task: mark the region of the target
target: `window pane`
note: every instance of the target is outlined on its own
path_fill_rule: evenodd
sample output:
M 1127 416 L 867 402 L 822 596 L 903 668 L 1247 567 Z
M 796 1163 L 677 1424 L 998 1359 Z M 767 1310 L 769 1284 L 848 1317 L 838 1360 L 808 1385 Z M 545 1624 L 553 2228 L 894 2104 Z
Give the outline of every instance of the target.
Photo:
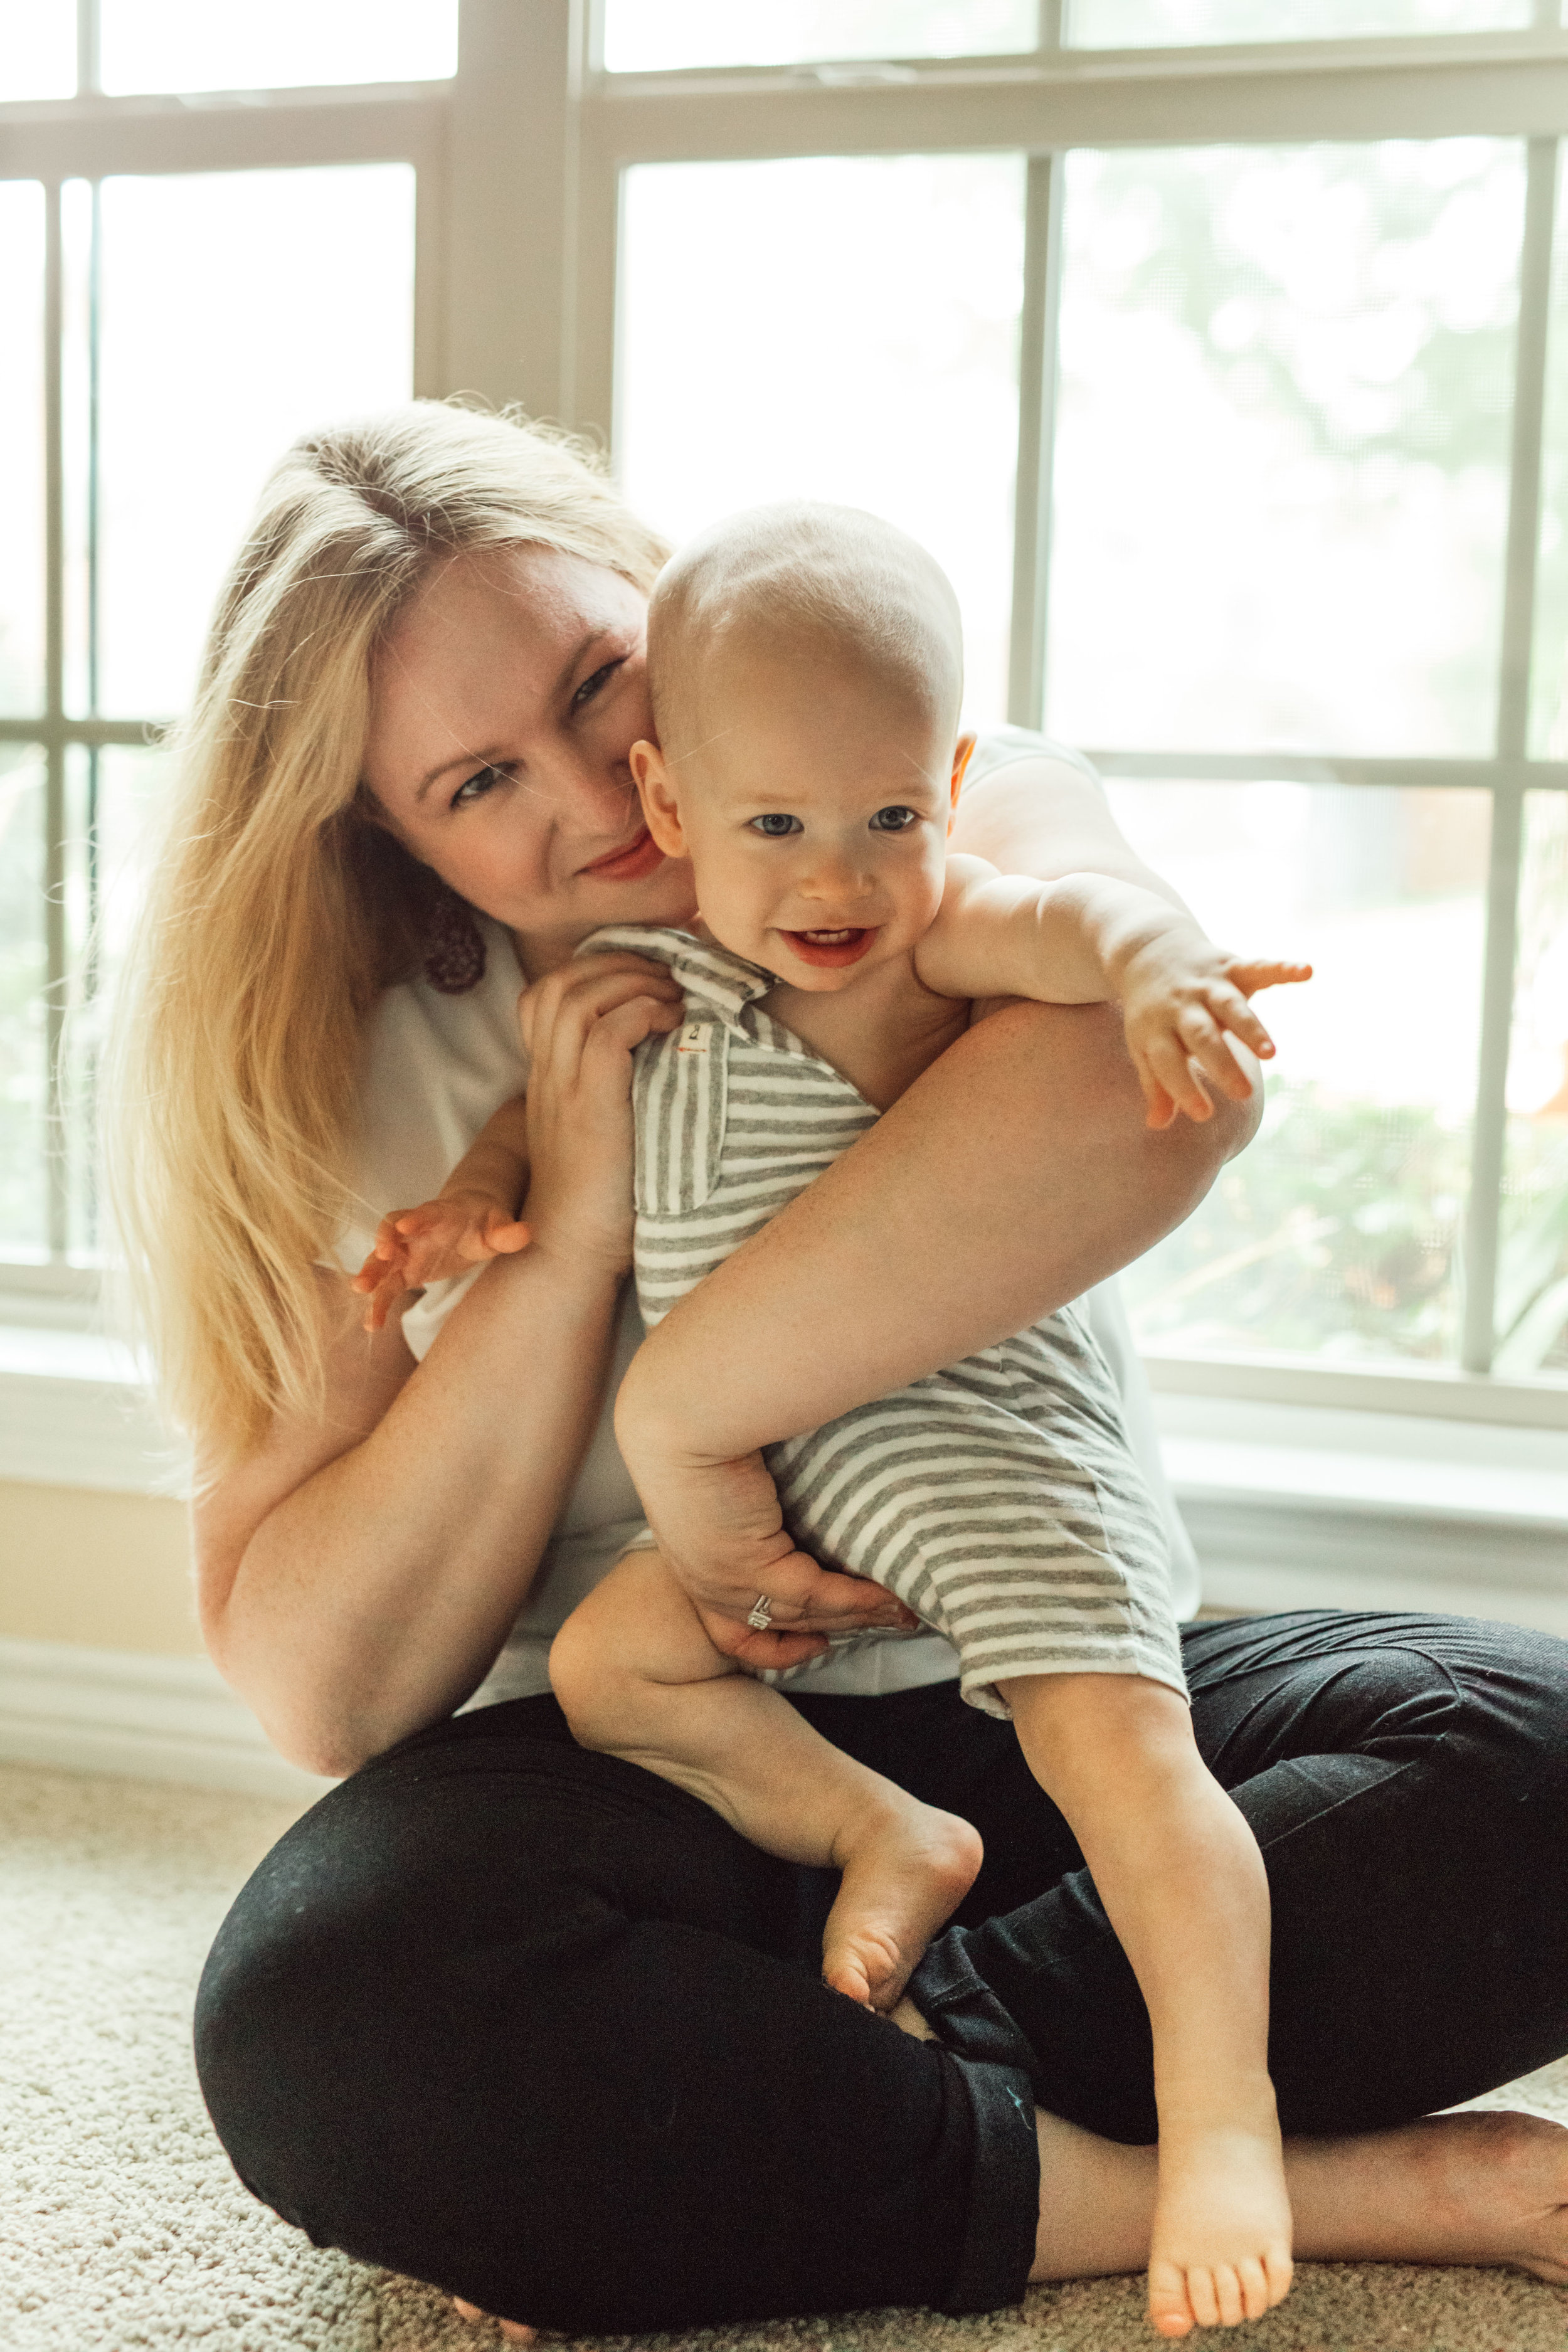
M 404 164 L 107 180 L 101 194 L 98 583 L 100 708 L 106 715 L 163 717 L 184 707 L 213 601 L 269 467 L 300 432 L 339 415 L 382 407 L 411 394 L 415 173 Z M 85 472 L 92 453 L 78 446 L 73 460 Z
M 68 1178 L 70 1256 L 77 1262 L 97 1262 L 102 1255 L 94 1132 L 98 1076 L 108 1021 L 142 896 L 149 848 L 149 819 L 169 778 L 170 760 L 162 750 L 116 746 L 92 750 L 78 746 L 68 751 L 67 772 L 66 911 L 71 979 L 62 1085 Z
M 0 366 L 0 446 L 5 451 L 5 524 L 0 530 L 0 712 L 9 715 L 37 714 L 44 708 L 43 617 L 45 575 L 43 297 L 44 191 L 37 182 L 0 182 L 0 314 L 6 321 L 5 365 Z
M 1154 1346 L 1229 1353 L 1290 1352 L 1345 1362 L 1456 1360 L 1459 1298 L 1458 1252 L 1464 1209 L 1477 1055 L 1489 807 L 1485 793 L 1274 784 L 1112 785 L 1118 815 L 1142 853 L 1183 892 L 1213 935 L 1248 951 L 1304 957 L 1316 966 L 1311 983 L 1265 992 L 1258 1006 L 1279 1046 L 1260 1137 L 1225 1171 L 1197 1214 L 1123 1276 L 1139 1338 Z
M 610 71 L 658 70 L 731 65 L 771 65 L 822 60 L 963 56 L 1033 49 L 1037 40 L 1037 0 L 606 0 L 604 61 Z
M 1540 792 L 1527 794 L 1514 1024 L 1509 1076 L 1509 1129 L 1497 1297 L 1498 1348 L 1493 1370 L 1505 1378 L 1568 1377 L 1568 793 Z
M 1563 209 L 1568 194 L 1563 180 L 1568 160 L 1560 149 L 1557 221 L 1552 258 L 1544 404 L 1541 516 L 1534 620 L 1530 749 L 1533 757 L 1568 758 L 1568 214 Z
M 617 460 L 629 498 L 650 521 L 678 541 L 727 510 L 796 494 L 860 506 L 886 516 L 922 541 L 949 572 L 965 614 L 969 711 L 988 719 L 1004 713 L 1017 420 L 1017 341 L 1022 276 L 1023 159 L 956 155 L 637 167 L 627 174 Z
M 1522 176 L 1520 145 L 1479 139 L 1359 146 L 1077 154 L 1068 160 L 1048 677 L 1051 727 L 1071 740 L 1107 747 L 1322 749 L 1367 753 L 1487 754 L 1494 740 Z
M 1067 38 L 1077 46 L 1112 47 L 1340 38 L 1380 35 L 1419 35 L 1529 26 L 1532 22 L 1532 0 L 1068 0 Z
M 45 768 L 41 750 L 0 743 L 0 1257 L 45 1257 L 48 1247 L 46 1150 L 47 1106 L 45 991 L 47 977 L 44 884 Z
M 271 88 L 447 78 L 457 70 L 458 0 L 267 0 L 267 5 L 213 5 L 213 0 L 101 0 L 101 87 L 110 93 Z
M 74 95 L 77 86 L 77 0 L 19 0 L 5 8 L 0 26 L 0 102 L 62 98 Z

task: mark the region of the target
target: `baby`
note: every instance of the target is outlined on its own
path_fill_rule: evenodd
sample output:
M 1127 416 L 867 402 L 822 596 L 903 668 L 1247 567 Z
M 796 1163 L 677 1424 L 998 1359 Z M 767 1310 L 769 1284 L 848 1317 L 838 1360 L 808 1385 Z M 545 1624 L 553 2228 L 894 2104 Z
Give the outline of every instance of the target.
M 1047 883 L 1009 877 L 945 847 L 969 744 L 957 739 L 962 638 L 952 589 L 922 550 L 886 524 L 845 509 L 795 505 L 748 513 L 713 529 L 666 568 L 649 614 L 649 670 L 658 736 L 630 754 L 649 831 L 668 856 L 690 859 L 701 913 L 694 929 L 601 930 L 580 952 L 626 948 L 668 965 L 687 993 L 684 1024 L 638 1048 L 634 1082 L 637 1292 L 649 1325 L 833 1161 L 994 1000 L 1119 1001 L 1153 1125 L 1210 1109 L 1203 1078 L 1239 1097 L 1249 1085 L 1225 1036 L 1273 1051 L 1247 998 L 1260 987 L 1309 977 L 1305 966 L 1239 961 L 1213 946 L 1185 912 L 1149 889 L 1092 874 Z M 1260 1855 L 1243 1817 L 1206 1771 L 1193 1739 L 1161 1523 L 1132 1463 L 1111 1374 L 1070 1307 L 1013 1339 L 766 1452 L 790 1532 L 804 1551 L 883 1584 L 955 1645 L 965 1699 L 1013 1722 L 1034 1775 L 1068 1820 L 1144 1995 L 1152 2023 L 1161 2142 L 1149 2307 L 1163 2334 L 1273 2305 L 1290 2284 L 1290 2223 L 1268 2062 L 1268 1896 Z M 770 1685 L 720 1652 L 653 1544 L 627 1553 L 562 1628 L 551 1678 L 578 1740 L 637 1762 L 700 1797 L 768 1852 L 842 1874 L 823 1949 L 827 1984 L 879 2011 L 893 2009 L 926 1943 L 966 1892 L 981 1862 L 978 1836 L 834 1749 Z M 520 1245 L 526 1168 L 519 1105 L 504 1107 L 433 1203 L 387 1219 L 356 1286 L 381 1297 Z

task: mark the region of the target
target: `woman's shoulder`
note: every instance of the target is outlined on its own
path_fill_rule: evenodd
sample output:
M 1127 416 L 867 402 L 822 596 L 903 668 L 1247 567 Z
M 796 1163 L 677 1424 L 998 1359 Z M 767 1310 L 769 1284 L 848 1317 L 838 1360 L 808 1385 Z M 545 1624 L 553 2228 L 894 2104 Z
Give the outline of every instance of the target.
M 963 779 L 965 790 L 1005 766 L 1021 761 L 1040 760 L 1068 764 L 1098 787 L 1101 781 L 1092 764 L 1082 752 L 1035 730 L 1007 724 L 978 730 L 973 751 Z
M 497 1108 L 526 1088 L 527 1068 L 516 1020 L 517 999 L 525 984 L 510 935 L 503 927 L 482 916 L 476 920 L 485 949 L 485 971 L 474 987 L 460 993 L 444 993 L 421 974 L 384 990 L 366 1024 L 355 1184 L 362 1204 L 361 1217 L 338 1239 L 335 1254 L 341 1265 L 357 1267 L 370 1248 L 375 1226 L 386 1211 L 430 1199 Z

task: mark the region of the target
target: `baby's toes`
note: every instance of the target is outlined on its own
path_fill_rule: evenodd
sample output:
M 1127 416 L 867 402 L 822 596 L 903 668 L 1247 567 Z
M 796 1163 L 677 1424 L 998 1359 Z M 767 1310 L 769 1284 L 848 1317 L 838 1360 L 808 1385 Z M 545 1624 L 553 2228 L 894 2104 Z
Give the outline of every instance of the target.
M 1208 2327 L 1222 2324 L 1216 2282 L 1219 2273 L 1205 2267 L 1190 2265 L 1185 2272 L 1187 2297 L 1194 2317 L 1199 2326 Z
M 1258 2318 L 1281 2297 L 1272 2291 L 1264 2261 L 1257 2257 L 1248 2257 L 1237 2264 L 1237 2273 L 1240 2286 L 1244 2316 L 1248 2320 Z
M 1293 2278 L 1293 2262 L 1289 2252 L 1279 2249 L 1268 2254 L 1263 2259 L 1268 2283 L 1268 2307 L 1272 2307 L 1281 2302 L 1289 2292 Z
M 1190 2305 L 1185 2273 L 1178 2266 L 1168 2262 L 1152 2261 L 1148 2273 L 1149 2315 L 1154 2329 L 1168 2339 L 1188 2336 L 1194 2324 L 1194 2315 Z
M 1234 2326 L 1248 2315 L 1239 2266 L 1224 2264 L 1215 2266 L 1212 2273 L 1220 2326 Z

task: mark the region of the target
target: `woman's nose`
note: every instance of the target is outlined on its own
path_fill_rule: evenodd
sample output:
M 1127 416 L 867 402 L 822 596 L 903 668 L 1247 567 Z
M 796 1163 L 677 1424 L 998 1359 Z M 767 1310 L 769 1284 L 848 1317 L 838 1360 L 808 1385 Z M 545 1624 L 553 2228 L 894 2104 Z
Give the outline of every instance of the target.
M 535 780 L 542 796 L 559 817 L 587 831 L 624 829 L 630 810 L 637 806 L 637 794 L 628 764 L 597 762 L 589 758 L 562 757 L 543 764 Z

